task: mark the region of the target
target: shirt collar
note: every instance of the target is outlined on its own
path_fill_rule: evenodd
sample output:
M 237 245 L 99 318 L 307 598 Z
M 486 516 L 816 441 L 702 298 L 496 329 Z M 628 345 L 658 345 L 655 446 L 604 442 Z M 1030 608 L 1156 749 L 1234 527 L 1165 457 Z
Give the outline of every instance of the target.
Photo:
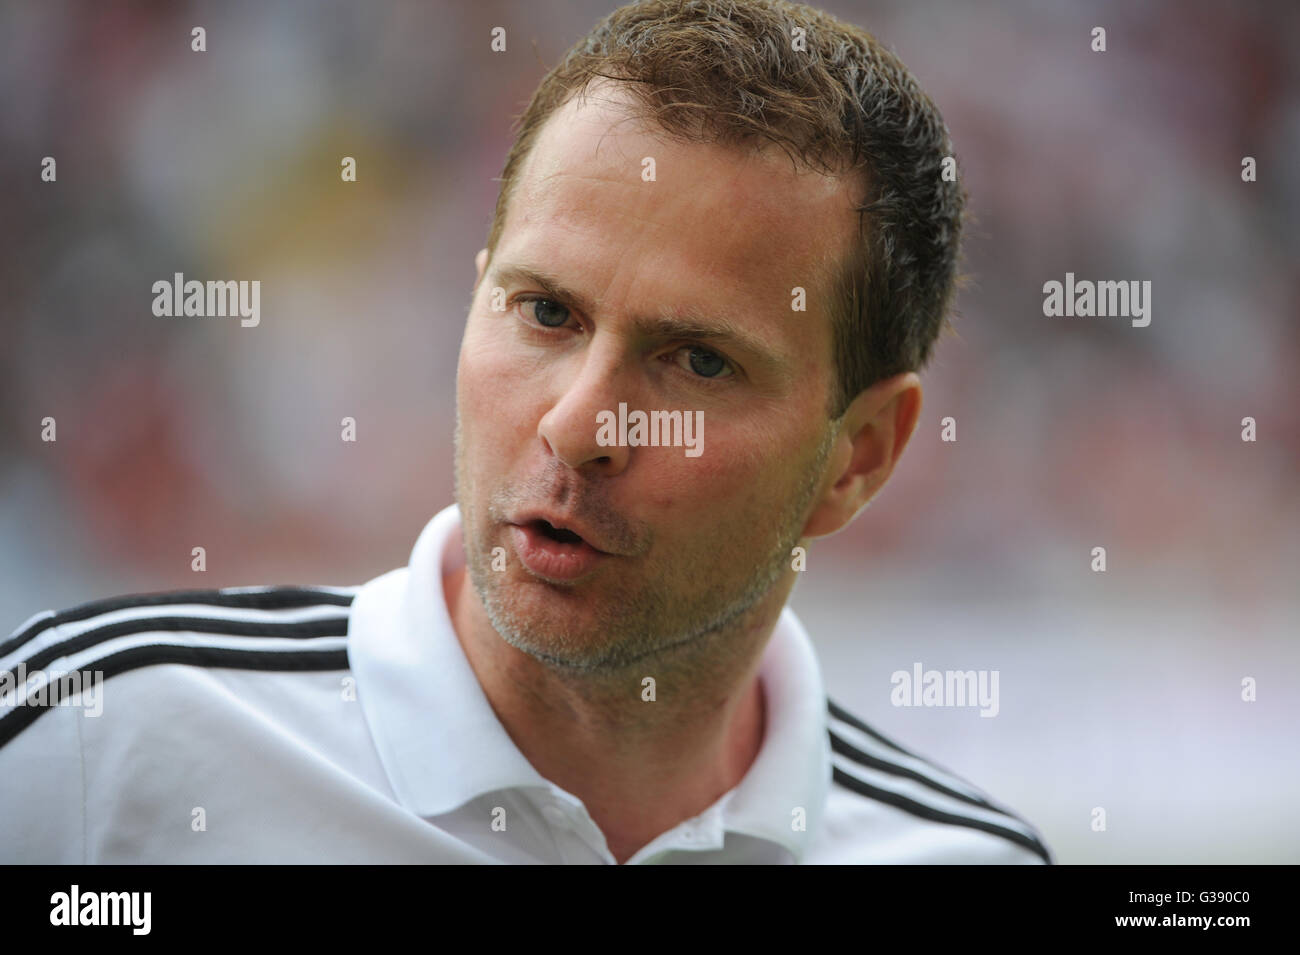
M 573 797 L 542 777 L 520 752 L 498 721 L 455 635 L 445 600 L 442 578 L 464 564 L 460 514 L 454 503 L 434 516 L 419 535 L 408 565 L 361 585 L 350 609 L 348 652 L 362 706 L 384 768 L 399 802 L 421 818 L 442 815 L 489 791 L 534 787 Z M 764 652 L 759 671 L 766 697 L 766 730 L 760 753 L 742 781 L 702 815 L 719 822 L 724 829 L 776 842 L 800 861 L 813 834 L 818 832 L 831 775 L 824 688 L 811 641 L 792 611 L 785 607 Z M 794 826 L 802 809 L 807 828 Z

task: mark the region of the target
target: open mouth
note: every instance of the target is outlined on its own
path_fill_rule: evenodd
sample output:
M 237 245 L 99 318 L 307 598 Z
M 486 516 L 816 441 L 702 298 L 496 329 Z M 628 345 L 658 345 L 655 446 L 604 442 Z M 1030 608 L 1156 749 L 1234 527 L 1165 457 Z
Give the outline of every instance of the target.
M 585 576 L 605 561 L 612 560 L 613 556 L 598 549 L 573 530 L 557 526 L 542 518 L 535 518 L 520 524 L 513 524 L 512 531 L 516 553 L 523 564 L 532 574 L 550 583 L 561 583 L 575 581 Z
M 544 520 L 539 519 L 530 522 L 531 526 L 537 529 L 540 534 L 552 540 L 563 543 L 583 543 L 583 537 L 569 530 L 562 528 L 558 528 Z

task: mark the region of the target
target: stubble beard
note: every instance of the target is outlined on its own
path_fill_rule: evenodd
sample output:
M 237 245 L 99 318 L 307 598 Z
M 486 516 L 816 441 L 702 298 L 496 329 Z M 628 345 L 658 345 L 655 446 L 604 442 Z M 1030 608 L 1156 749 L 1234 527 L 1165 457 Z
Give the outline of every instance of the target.
M 605 601 L 584 603 L 583 626 L 575 626 L 575 615 L 565 610 L 559 590 L 567 588 L 537 580 L 523 585 L 533 591 L 555 588 L 556 608 L 545 615 L 525 613 L 521 586 L 511 583 L 505 572 L 493 570 L 490 542 L 479 537 L 480 518 L 474 503 L 463 496 L 472 485 L 466 480 L 459 409 L 454 436 L 455 499 L 460 507 L 467 569 L 472 584 L 493 628 L 508 644 L 552 668 L 575 671 L 620 671 L 693 644 L 703 650 L 705 642 L 723 645 L 731 631 L 745 628 L 747 614 L 754 610 L 786 573 L 833 443 L 834 429 L 828 427 L 811 467 L 806 469 L 795 494 L 788 498 L 775 523 L 776 533 L 758 565 L 748 561 L 755 548 L 746 542 L 728 554 L 716 549 L 697 551 L 689 561 L 672 561 L 661 571 L 628 575 Z M 719 569 L 749 565 L 749 575 L 718 582 Z M 488 516 L 502 513 L 509 491 L 497 494 L 487 503 Z M 507 546 L 507 562 L 518 560 L 511 547 Z M 710 586 L 701 591 L 700 581 L 710 581 Z

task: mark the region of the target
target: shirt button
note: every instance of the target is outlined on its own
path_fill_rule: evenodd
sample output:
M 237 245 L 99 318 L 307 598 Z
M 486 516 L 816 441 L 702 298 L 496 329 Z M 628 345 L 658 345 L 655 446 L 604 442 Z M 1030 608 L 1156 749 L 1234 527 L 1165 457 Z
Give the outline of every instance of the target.
M 567 830 L 573 827 L 567 815 L 559 807 L 552 805 L 545 805 L 541 811 L 543 816 L 549 824 L 554 827 Z

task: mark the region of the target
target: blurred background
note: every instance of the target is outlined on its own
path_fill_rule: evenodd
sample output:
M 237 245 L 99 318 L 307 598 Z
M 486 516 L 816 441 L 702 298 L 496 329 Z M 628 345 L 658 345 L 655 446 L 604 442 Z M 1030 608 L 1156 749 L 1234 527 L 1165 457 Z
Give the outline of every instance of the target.
M 922 421 L 890 484 L 848 531 L 815 545 L 792 602 L 816 642 L 831 696 L 887 734 L 975 782 L 1037 824 L 1062 863 L 1300 862 L 1300 573 L 1300 240 L 1300 59 L 1297 3 L 824 2 L 820 6 L 877 34 L 915 74 L 948 120 L 976 219 L 966 239 L 971 284 L 927 374 Z M 0 3 L 0 333 L 0 630 L 7 634 L 34 613 L 121 593 L 272 583 L 356 585 L 406 563 L 418 532 L 451 498 L 455 366 L 478 250 L 485 242 L 513 121 L 545 71 L 613 2 L 399 2 L 72 3 Z M 197 279 L 260 279 L 262 324 L 153 317 L 151 284 L 178 271 Z M 987 720 L 974 709 L 892 707 L 890 673 L 923 667 L 1000 671 L 1000 715 Z M 1044 318 L 1042 284 L 1077 278 L 1151 280 L 1153 320 Z M 189 550 L 205 545 L 209 568 L 196 584 Z M 341 157 L 358 158 L 358 182 L 340 183 Z M 338 440 L 344 415 L 358 419 L 358 443 Z M 57 158 L 57 183 L 40 181 L 42 157 Z M 957 419 L 957 442 L 939 441 L 942 417 Z M 1107 52 L 1090 51 L 1092 27 L 1107 28 Z M 494 26 L 507 28 L 507 52 L 489 51 Z M 1241 181 L 1242 157 L 1258 160 L 1258 182 Z M 58 442 L 40 441 L 43 417 L 57 419 Z M 192 27 L 206 28 L 207 53 L 191 51 Z M 1107 548 L 1107 572 L 1090 570 L 1094 546 Z M 1241 441 L 1244 416 L 1257 419 L 1258 441 Z M 1258 681 L 1257 702 L 1241 701 L 1242 678 Z M 1106 831 L 1091 830 L 1094 806 L 1106 809 Z

